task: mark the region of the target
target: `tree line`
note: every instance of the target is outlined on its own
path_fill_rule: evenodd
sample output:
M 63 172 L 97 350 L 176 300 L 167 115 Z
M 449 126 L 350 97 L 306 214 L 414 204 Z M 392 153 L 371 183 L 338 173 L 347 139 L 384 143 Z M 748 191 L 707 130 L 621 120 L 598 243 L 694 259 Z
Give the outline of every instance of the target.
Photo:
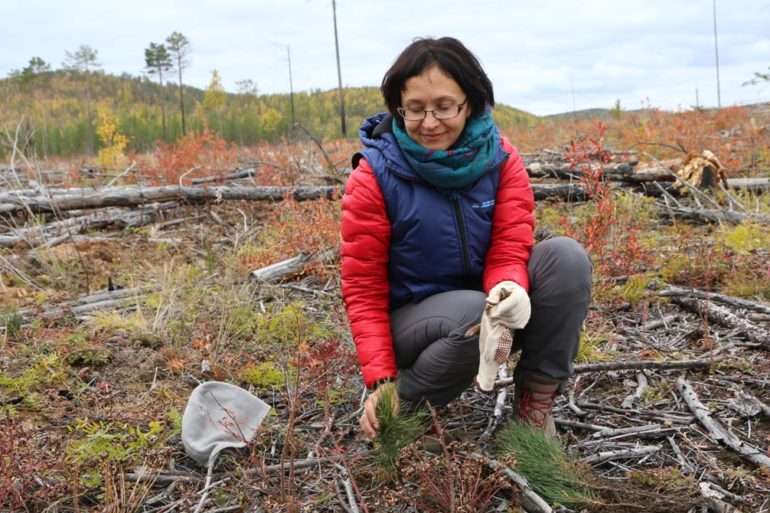
M 291 137 L 296 128 L 292 126 L 292 103 L 295 122 L 324 140 L 342 137 L 339 121 L 338 91 L 314 90 L 289 94 L 260 94 L 253 78 L 237 81 L 237 93 L 225 92 L 220 74 L 214 69 L 208 87 L 203 90 L 184 84 L 184 72 L 190 65 L 191 42 L 182 34 L 174 31 L 163 43 L 151 42 L 144 51 L 145 75 L 135 76 L 125 73 L 118 76 L 105 73 L 101 67 L 97 50 L 85 45 L 67 53 L 61 69 L 55 70 L 39 56 L 32 57 L 27 66 L 0 80 L 0 128 L 18 139 L 18 145 L 26 154 L 40 157 L 95 154 L 103 143 L 97 135 L 99 120 L 106 115 L 114 119 L 115 131 L 126 137 L 126 151 L 145 152 L 154 150 L 159 142 L 172 143 L 189 132 L 213 131 L 235 144 L 248 145 Z M 385 109 L 379 91 L 376 87 L 345 88 L 345 107 L 350 126 L 358 127 L 365 117 Z M 535 123 L 536 116 L 500 104 L 494 113 L 501 127 Z M 6 156 L 11 148 L 7 136 L 0 147 L 0 156 Z

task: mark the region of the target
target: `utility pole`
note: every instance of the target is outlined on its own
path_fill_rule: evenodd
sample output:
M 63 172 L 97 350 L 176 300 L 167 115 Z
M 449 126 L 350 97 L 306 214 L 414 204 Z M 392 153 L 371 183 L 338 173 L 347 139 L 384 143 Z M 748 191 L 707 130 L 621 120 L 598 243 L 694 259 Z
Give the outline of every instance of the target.
M 291 60 L 290 47 L 288 44 L 287 47 L 288 65 L 289 71 L 290 95 L 290 121 L 291 119 L 290 131 L 294 129 L 295 123 L 295 109 L 293 91 L 293 86 L 292 73 Z
M 335 44 L 336 57 L 338 80 L 338 91 L 340 107 L 341 131 L 344 138 L 346 135 L 346 122 L 345 118 L 344 95 L 342 84 L 338 36 L 336 12 L 336 0 L 332 0 Z
M 713 11 L 714 33 L 715 56 L 716 68 L 717 86 L 717 90 L 718 108 L 721 109 L 721 99 L 720 80 L 719 57 L 718 48 L 717 27 L 716 4 L 716 0 L 713 0 Z
M 696 110 L 698 110 L 700 109 L 699 98 L 699 91 L 697 87 L 695 90 L 695 104 Z

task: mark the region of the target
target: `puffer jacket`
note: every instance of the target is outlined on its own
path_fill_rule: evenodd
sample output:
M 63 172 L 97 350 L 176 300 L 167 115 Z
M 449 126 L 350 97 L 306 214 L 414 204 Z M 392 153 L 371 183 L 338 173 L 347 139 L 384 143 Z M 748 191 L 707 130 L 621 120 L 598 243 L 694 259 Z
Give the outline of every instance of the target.
M 500 281 L 511 280 L 528 289 L 527 264 L 533 243 L 534 215 L 534 198 L 523 162 L 517 151 L 503 138 L 501 147 L 487 172 L 474 183 L 463 189 L 449 191 L 437 189 L 420 178 L 406 162 L 390 129 L 390 115 L 380 114 L 366 121 L 359 132 L 365 149 L 354 157 L 354 169 L 346 185 L 342 205 L 342 292 L 365 383 L 370 387 L 383 379 L 396 377 L 397 371 L 390 329 L 390 312 L 404 304 L 418 302 L 431 295 L 448 290 L 469 289 L 488 291 Z

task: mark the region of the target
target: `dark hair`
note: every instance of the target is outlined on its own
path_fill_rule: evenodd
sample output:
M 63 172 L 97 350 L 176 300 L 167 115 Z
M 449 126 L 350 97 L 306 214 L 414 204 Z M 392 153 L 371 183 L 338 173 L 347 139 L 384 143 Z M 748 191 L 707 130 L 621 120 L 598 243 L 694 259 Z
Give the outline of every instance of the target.
M 389 112 L 401 122 L 396 109 L 401 106 L 401 95 L 407 80 L 422 73 L 434 65 L 436 65 L 456 82 L 467 96 L 473 117 L 484 113 L 485 105 L 494 106 L 493 86 L 476 57 L 457 39 L 450 37 L 436 38 L 418 38 L 404 49 L 384 76 L 380 88 Z

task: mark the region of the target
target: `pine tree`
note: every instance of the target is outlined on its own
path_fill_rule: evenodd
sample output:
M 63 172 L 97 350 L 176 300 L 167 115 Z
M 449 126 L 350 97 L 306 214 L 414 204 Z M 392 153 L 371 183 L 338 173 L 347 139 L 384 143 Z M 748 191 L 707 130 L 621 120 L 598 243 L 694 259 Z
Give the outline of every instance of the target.
M 167 37 L 166 42 L 170 51 L 174 56 L 176 68 L 178 72 L 179 89 L 182 132 L 183 137 L 186 133 L 185 116 L 184 102 L 183 81 L 182 73 L 185 68 L 189 66 L 189 61 L 185 58 L 189 55 L 190 49 L 190 45 L 189 41 L 182 33 L 174 31 L 171 35 Z
M 162 136 L 165 141 L 167 138 L 165 104 L 163 96 L 163 75 L 164 71 L 169 71 L 173 69 L 173 65 L 171 56 L 166 48 L 163 44 L 158 44 L 151 42 L 148 48 L 145 49 L 145 62 L 148 73 L 158 75 L 158 79 L 161 90 L 161 97 L 160 101 L 162 121 Z
M 87 125 L 86 148 L 86 153 L 93 153 L 95 146 L 95 140 L 93 128 L 93 118 L 91 106 L 92 101 L 91 76 L 91 72 L 99 70 L 101 65 L 98 61 L 98 50 L 94 49 L 87 45 L 81 45 L 76 51 L 72 52 L 66 51 L 63 65 L 66 70 L 82 74 L 85 80 L 85 94 Z

